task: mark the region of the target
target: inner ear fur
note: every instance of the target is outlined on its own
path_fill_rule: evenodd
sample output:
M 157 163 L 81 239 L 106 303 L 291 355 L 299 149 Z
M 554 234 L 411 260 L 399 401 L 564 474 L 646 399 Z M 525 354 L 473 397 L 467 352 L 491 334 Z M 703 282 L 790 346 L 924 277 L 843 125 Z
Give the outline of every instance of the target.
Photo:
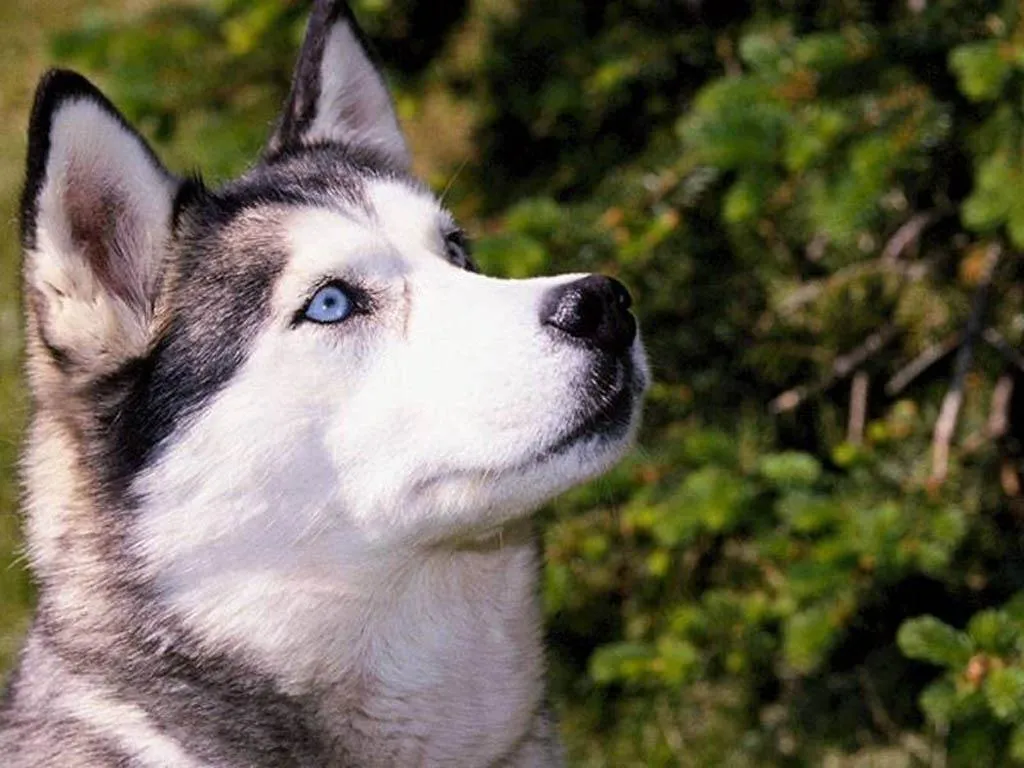
M 269 160 L 293 150 L 320 143 L 332 143 L 370 150 L 397 168 L 407 171 L 410 165 L 409 154 L 384 77 L 348 5 L 340 0 L 316 0 L 294 73 L 290 92 L 275 130 L 268 143 L 265 156 Z
M 169 239 L 175 196 L 181 182 L 166 170 L 146 142 L 92 84 L 74 72 L 55 70 L 44 75 L 37 89 L 30 123 L 26 176 L 21 209 L 21 234 L 24 253 L 23 272 L 30 324 L 41 341 L 41 350 L 30 347 L 30 355 L 47 353 L 65 368 L 72 366 L 100 372 L 142 352 L 148 345 L 165 250 Z

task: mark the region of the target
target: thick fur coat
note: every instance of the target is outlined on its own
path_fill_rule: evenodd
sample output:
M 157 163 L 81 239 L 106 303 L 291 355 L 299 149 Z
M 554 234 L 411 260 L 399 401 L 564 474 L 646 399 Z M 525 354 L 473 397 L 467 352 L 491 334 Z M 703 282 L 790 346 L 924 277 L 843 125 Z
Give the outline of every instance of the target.
M 343 3 L 324 0 L 314 10 L 288 101 L 262 159 L 244 176 L 216 190 L 173 176 L 96 88 L 74 73 L 53 71 L 40 83 L 31 120 L 22 220 L 28 378 L 35 407 L 22 465 L 28 555 L 40 592 L 37 612 L 0 713 L 0 763 L 9 768 L 32 766 L 554 766 L 561 752 L 544 703 L 544 668 L 536 590 L 537 554 L 528 514 L 546 499 L 605 470 L 623 454 L 633 437 L 647 373 L 626 290 L 607 277 L 575 275 L 512 281 L 476 275 L 459 227 L 428 190 L 410 176 L 408 154 L 384 82 Z

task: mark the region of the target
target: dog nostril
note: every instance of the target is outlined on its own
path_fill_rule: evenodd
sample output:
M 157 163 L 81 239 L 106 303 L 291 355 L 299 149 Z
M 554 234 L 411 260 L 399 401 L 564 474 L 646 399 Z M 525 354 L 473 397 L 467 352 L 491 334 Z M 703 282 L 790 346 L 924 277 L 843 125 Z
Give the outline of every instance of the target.
M 565 292 L 557 303 L 552 314 L 547 319 L 547 323 L 575 337 L 584 337 L 589 336 L 596 332 L 601 322 L 603 311 L 603 307 L 599 297 L 593 294 L 580 290 L 570 290 Z
M 609 278 L 611 289 L 614 293 L 616 302 L 621 309 L 628 310 L 632 305 L 632 300 L 631 295 L 626 287 L 622 283 L 615 279 Z
M 571 337 L 606 351 L 620 353 L 626 351 L 631 345 L 636 335 L 636 322 L 628 310 L 632 302 L 628 290 L 618 281 L 604 276 L 594 275 L 554 288 L 547 296 L 542 307 L 541 320 L 543 324 L 554 328 Z

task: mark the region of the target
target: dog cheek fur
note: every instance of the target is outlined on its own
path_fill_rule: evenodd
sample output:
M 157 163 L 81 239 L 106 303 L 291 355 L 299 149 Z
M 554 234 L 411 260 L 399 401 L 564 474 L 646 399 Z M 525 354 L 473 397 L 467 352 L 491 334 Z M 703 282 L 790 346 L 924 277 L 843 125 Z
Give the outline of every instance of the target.
M 509 534 L 501 552 L 441 549 L 432 553 L 374 544 L 345 522 L 344 510 L 330 494 L 336 477 L 323 443 L 309 439 L 317 422 L 285 407 L 257 425 L 281 447 L 275 451 L 268 439 L 225 454 L 215 435 L 237 434 L 257 428 L 242 405 L 260 386 L 261 377 L 243 368 L 233 386 L 211 403 L 203 420 L 135 487 L 147 504 L 138 539 L 163 598 L 213 650 L 244 654 L 269 670 L 296 696 L 320 688 L 344 710 L 357 698 L 375 739 L 409 751 L 402 759 L 417 760 L 418 739 L 397 725 L 412 722 L 425 733 L 447 733 L 436 748 L 453 750 L 434 758 L 455 761 L 509 746 L 500 742 L 518 729 L 538 706 L 543 668 L 540 652 L 539 615 L 532 586 L 537 562 L 528 534 Z M 217 454 L 232 471 L 215 473 L 221 485 L 195 492 L 195 472 L 208 471 Z M 485 712 L 493 727 L 452 733 L 459 722 L 479 724 Z M 249 364 L 260 369 L 261 353 L 256 349 Z M 452 712 L 451 692 L 466 712 Z

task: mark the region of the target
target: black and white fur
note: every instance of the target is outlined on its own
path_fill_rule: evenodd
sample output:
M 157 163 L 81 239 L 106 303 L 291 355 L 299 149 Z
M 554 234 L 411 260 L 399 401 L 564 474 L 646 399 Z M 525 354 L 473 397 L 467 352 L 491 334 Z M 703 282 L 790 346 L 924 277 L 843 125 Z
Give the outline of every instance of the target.
M 609 468 L 631 443 L 646 377 L 643 354 L 622 287 L 606 278 L 578 275 L 510 281 L 474 274 L 454 220 L 409 172 L 408 153 L 384 83 L 342 2 L 324 0 L 315 7 L 289 99 L 260 163 L 217 191 L 172 175 L 104 97 L 81 76 L 57 70 L 43 77 L 32 114 L 22 218 L 28 377 L 35 406 L 22 466 L 28 552 L 39 590 L 37 614 L 0 710 L 0 765 L 22 766 L 553 766 L 562 758 L 544 703 L 543 661 L 530 511 L 559 492 Z M 359 310 L 338 325 L 307 322 L 302 307 L 326 280 L 346 285 Z

